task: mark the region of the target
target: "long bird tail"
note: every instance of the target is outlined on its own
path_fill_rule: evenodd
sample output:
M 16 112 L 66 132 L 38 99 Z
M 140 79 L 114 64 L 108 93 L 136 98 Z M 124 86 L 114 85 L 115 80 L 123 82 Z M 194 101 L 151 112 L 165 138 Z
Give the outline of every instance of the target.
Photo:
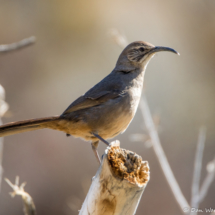
M 49 126 L 48 127 L 49 122 L 57 121 L 59 120 L 59 116 L 52 116 L 54 117 L 49 117 L 43 118 L 26 120 L 22 121 L 14 122 L 10 123 L 0 126 L 0 137 L 8 136 L 11 135 L 25 132 L 30 131 L 36 130 L 44 128 L 48 128 Z

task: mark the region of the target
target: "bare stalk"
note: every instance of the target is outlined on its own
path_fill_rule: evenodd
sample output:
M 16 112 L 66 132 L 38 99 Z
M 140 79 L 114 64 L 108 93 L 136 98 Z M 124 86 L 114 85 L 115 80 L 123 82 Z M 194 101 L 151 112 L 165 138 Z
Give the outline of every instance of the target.
M 32 37 L 26 38 L 18 42 L 12 43 L 13 44 L 8 44 L 0 45 L 0 53 L 5 53 L 18 50 L 26 47 L 35 43 L 36 39 L 36 37 L 34 36 L 30 36 Z
M 4 88 L 0 85 L 0 125 L 2 125 L 2 122 L 1 117 L 5 114 L 9 107 L 7 103 L 5 101 L 5 92 Z M 1 188 L 3 173 L 2 161 L 3 159 L 3 137 L 1 137 L 0 140 L 0 191 L 1 193 Z
M 24 191 L 24 187 L 26 184 L 25 182 L 23 183 L 19 186 L 19 177 L 17 176 L 15 180 L 15 184 L 13 184 L 10 180 L 6 178 L 5 180 L 13 190 L 13 191 L 15 191 L 10 193 L 11 197 L 16 197 L 14 196 L 18 195 L 22 196 L 22 200 L 23 200 L 24 207 L 23 212 L 24 210 L 24 215 L 36 215 L 36 209 L 32 198 L 28 193 Z
M 155 153 L 156 154 L 160 164 L 162 170 L 171 189 L 176 200 L 183 212 L 187 213 L 190 207 L 179 186 L 176 179 L 175 178 L 167 159 L 162 147 L 160 141 L 157 131 L 154 124 L 152 116 L 149 109 L 145 95 L 143 95 L 140 102 L 140 107 L 144 120 L 147 129 L 151 139 Z
M 2 180 L 3 174 L 3 169 L 2 165 L 3 155 L 3 137 L 1 137 L 0 140 L 0 193 L 1 191 Z M 0 117 L 0 127 L 2 125 L 2 121 Z
M 201 173 L 202 165 L 202 161 L 204 148 L 206 137 L 206 129 L 205 127 L 201 127 L 199 133 L 197 148 L 195 157 L 194 166 L 193 179 L 191 191 L 191 207 L 197 209 L 198 209 L 199 205 L 199 190 Z M 192 214 L 193 215 L 197 214 L 197 211 L 193 212 L 191 212 Z
M 113 28 L 109 30 L 109 32 L 113 40 L 116 44 L 122 48 L 125 48 L 128 44 L 127 40 L 124 34 L 123 36 L 117 29 Z
M 200 190 L 199 193 L 199 203 L 201 203 L 204 199 L 207 194 L 208 191 L 210 186 L 212 183 L 215 177 L 215 158 L 214 160 L 208 163 L 207 168 L 207 173 L 208 171 L 207 175 L 204 180 Z

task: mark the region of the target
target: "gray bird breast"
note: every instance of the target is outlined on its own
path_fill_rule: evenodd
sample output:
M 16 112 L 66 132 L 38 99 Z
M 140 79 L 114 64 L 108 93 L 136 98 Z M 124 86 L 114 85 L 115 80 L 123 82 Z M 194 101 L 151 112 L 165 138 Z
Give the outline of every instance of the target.
M 121 78 L 124 84 L 123 88 L 122 90 L 124 94 L 114 99 L 109 100 L 103 104 L 90 110 L 89 109 L 89 114 L 95 117 L 89 119 L 92 123 L 92 127 L 99 135 L 105 139 L 109 139 L 125 131 L 132 120 L 136 112 L 140 99 L 142 91 L 143 81 L 143 76 L 144 76 L 143 72 L 133 72 L 129 74 L 124 74 Z

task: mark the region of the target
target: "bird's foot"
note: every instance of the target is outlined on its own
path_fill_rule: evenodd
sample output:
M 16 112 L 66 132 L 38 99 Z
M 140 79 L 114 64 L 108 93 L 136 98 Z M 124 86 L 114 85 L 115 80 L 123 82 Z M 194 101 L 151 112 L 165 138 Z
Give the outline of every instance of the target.
M 108 146 L 110 145 L 107 141 L 102 138 L 102 137 L 95 133 L 92 133 L 92 134 L 104 143 Z
M 100 165 L 101 163 L 101 162 L 98 152 L 97 148 L 98 148 L 99 141 L 95 141 L 97 142 L 92 142 L 91 144 L 92 148 L 97 160 L 99 163 Z

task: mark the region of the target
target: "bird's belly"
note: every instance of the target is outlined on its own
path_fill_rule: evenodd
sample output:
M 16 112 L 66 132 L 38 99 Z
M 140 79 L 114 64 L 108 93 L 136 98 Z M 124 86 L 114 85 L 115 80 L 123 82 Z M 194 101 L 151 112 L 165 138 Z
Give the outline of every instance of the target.
M 96 133 L 104 139 L 108 139 L 112 138 L 125 131 L 128 126 L 132 120 L 136 112 L 139 101 L 140 94 L 135 93 L 135 91 L 132 91 L 132 94 L 128 94 L 123 97 L 118 98 L 113 100 L 110 100 L 104 104 L 80 111 L 79 112 L 70 113 L 75 115 L 69 119 L 63 119 L 57 123 L 57 125 L 54 129 L 63 131 L 76 137 L 80 137 L 86 140 L 92 140 L 95 138 L 92 134 L 92 132 Z M 77 121 L 71 119 L 79 118 Z M 80 114 L 80 118 L 77 116 Z
M 117 113 L 119 114 L 112 119 L 113 120 L 108 120 L 107 124 L 104 124 L 104 126 L 100 128 L 98 128 L 98 134 L 105 139 L 110 139 L 125 131 L 128 126 L 133 118 L 131 113 L 129 112 L 124 112 L 122 111 L 121 113 Z
M 111 104 L 110 108 L 106 109 L 105 113 L 102 116 L 101 125 L 99 122 L 98 125 L 99 125 L 96 129 L 97 133 L 102 137 L 105 139 L 109 139 L 114 137 L 121 133 L 122 133 L 126 130 L 133 118 L 136 112 L 139 103 L 140 95 L 141 94 L 138 95 L 134 93 L 134 94 L 127 95 L 119 100 L 119 103 L 115 103 L 115 105 Z

